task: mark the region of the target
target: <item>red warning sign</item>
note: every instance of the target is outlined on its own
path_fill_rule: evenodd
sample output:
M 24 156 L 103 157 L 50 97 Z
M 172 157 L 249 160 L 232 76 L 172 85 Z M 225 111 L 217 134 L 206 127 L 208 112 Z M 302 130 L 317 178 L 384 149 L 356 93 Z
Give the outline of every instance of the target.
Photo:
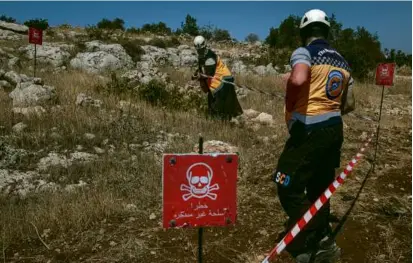
M 395 73 L 395 68 L 396 64 L 394 63 L 382 63 L 378 65 L 376 71 L 376 85 L 387 86 L 393 86 L 393 82 Z
M 163 158 L 163 228 L 180 227 L 226 226 L 235 224 L 237 214 L 236 193 L 238 158 L 237 154 L 216 154 L 212 155 L 204 154 L 185 154 L 181 155 L 173 154 L 165 154 Z
M 40 45 L 42 45 L 42 41 L 43 31 L 41 29 L 31 28 L 33 27 L 29 28 L 29 43 Z

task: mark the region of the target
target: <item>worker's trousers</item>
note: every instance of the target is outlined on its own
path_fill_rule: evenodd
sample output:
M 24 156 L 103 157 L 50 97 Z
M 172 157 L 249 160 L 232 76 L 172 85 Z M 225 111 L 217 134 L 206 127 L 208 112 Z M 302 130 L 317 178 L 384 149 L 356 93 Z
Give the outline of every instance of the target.
M 282 206 L 289 218 L 287 223 L 289 231 L 309 208 L 335 179 L 335 168 L 339 167 L 340 161 L 341 148 L 343 140 L 343 126 L 341 120 L 335 125 L 310 130 L 306 129 L 303 123 L 296 121 L 290 130 L 290 136 L 280 157 L 273 178 L 277 185 L 278 195 Z M 286 249 L 291 254 L 295 257 L 296 255 L 314 250 L 317 242 L 331 231 L 329 224 L 330 207 L 330 203 L 327 202 L 300 233 L 295 238 Z
M 212 94 L 211 91 L 208 95 L 208 105 L 209 115 L 214 118 L 225 120 L 231 120 L 231 118 L 236 117 L 242 114 L 243 112 L 242 108 L 238 100 L 236 92 L 234 86 L 228 83 L 222 83 L 220 87 Z M 223 79 L 230 82 L 234 82 L 233 77 L 228 77 Z

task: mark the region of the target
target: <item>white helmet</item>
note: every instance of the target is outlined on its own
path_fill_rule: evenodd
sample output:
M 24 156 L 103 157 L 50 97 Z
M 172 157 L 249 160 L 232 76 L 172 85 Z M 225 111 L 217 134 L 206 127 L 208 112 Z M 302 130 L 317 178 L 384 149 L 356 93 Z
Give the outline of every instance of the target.
M 317 9 L 313 9 L 305 13 L 301 20 L 300 25 L 300 29 L 302 29 L 308 25 L 315 22 L 322 23 L 329 27 L 330 27 L 330 24 L 329 19 L 325 12 L 321 10 Z
M 206 41 L 204 37 L 202 36 L 196 36 L 194 40 L 194 45 L 197 50 L 206 48 Z

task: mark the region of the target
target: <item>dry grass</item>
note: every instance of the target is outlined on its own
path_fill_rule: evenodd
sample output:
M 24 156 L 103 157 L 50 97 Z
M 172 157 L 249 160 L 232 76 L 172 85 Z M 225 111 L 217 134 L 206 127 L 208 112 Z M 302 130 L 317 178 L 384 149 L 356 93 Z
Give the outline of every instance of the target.
M 398 69 L 397 70 L 397 74 L 403 76 L 410 76 L 411 78 L 412 74 L 412 69 L 410 67 L 406 66 L 403 66 Z
M 3 136 L 10 145 L 30 151 L 44 150 L 30 161 L 33 166 L 39 158 L 51 151 L 73 151 L 77 145 L 83 145 L 86 151 L 93 152 L 94 145 L 108 150 L 108 145 L 114 145 L 115 154 L 105 153 L 97 162 L 81 167 L 49 171 L 52 181 L 59 183 L 75 182 L 82 180 L 88 182 L 88 187 L 70 194 L 63 192 L 47 193 L 32 195 L 23 200 L 0 198 L 0 234 L 6 262 L 18 262 L 19 258 L 13 258 L 14 253 L 33 258 L 29 262 L 59 261 L 62 253 L 51 255 L 40 241 L 31 222 L 37 227 L 41 235 L 45 229 L 50 229 L 50 233 L 42 237 L 52 250 L 58 249 L 63 250 L 67 261 L 104 262 L 145 262 L 151 258 L 160 262 L 187 262 L 195 259 L 195 232 L 162 231 L 158 224 L 161 217 L 161 168 L 159 159 L 150 154 L 130 149 L 128 145 L 132 143 L 154 142 L 160 131 L 185 134 L 190 137 L 169 144 L 166 152 L 189 152 L 197 141 L 198 135 L 202 134 L 206 140 L 214 139 L 228 142 L 240 147 L 240 165 L 238 189 L 239 221 L 235 229 L 208 229 L 206 238 L 215 242 L 207 243 L 205 248 L 209 255 L 214 254 L 216 258 L 209 258 L 209 262 L 255 262 L 256 257 L 273 245 L 273 234 L 281 229 L 285 216 L 277 199 L 275 189 L 269 179 L 286 137 L 283 113 L 283 101 L 252 92 L 241 102 L 244 109 L 250 108 L 272 114 L 279 125 L 275 128 L 264 127 L 256 131 L 208 120 L 188 112 L 174 112 L 152 107 L 137 98 L 124 95 L 110 95 L 99 93 L 93 88 L 104 80 L 96 76 L 74 71 L 60 74 L 45 73 L 41 76 L 47 84 L 57 87 L 60 109 L 50 111 L 40 119 L 22 120 L 29 125 L 28 131 L 19 136 L 11 133 L 11 128 L 17 121 L 11 112 L 11 105 L 6 93 L 0 93 L 1 126 L 5 126 Z M 356 93 L 360 114 L 367 114 L 365 108 L 376 108 L 380 99 L 380 88 L 364 84 L 356 84 Z M 237 83 L 272 92 L 282 92 L 280 79 L 276 77 L 250 77 L 236 76 Z M 359 141 L 356 137 L 366 128 L 358 120 L 345 117 L 349 125 L 345 157 L 352 154 Z M 80 91 L 104 102 L 101 110 L 75 106 L 76 96 Z M 407 83 L 398 85 L 387 92 L 404 96 L 403 103 L 409 105 L 411 100 L 411 89 Z M 185 83 L 190 77 L 190 71 L 175 71 L 167 68 L 171 74 L 171 79 L 178 83 Z M 116 107 L 120 99 L 132 101 L 137 107 L 131 107 L 130 112 L 122 112 Z M 390 247 L 380 252 L 386 255 L 387 262 L 404 262 L 395 260 L 398 254 Z M 257 139 L 257 135 L 274 136 L 278 138 L 266 145 Z M 58 142 L 50 138 L 50 131 L 54 126 L 62 137 Z M 394 232 L 386 232 L 386 244 L 390 244 L 394 238 Z M 83 134 L 87 132 L 95 134 L 96 138 L 92 141 L 85 140 Z M 138 210 L 130 212 L 124 209 L 125 204 L 135 204 Z M 265 238 L 258 232 L 264 229 L 271 234 Z M 336 210 L 344 204 L 340 200 L 333 204 Z M 150 213 L 156 214 L 157 220 L 148 221 Z M 357 182 L 348 184 L 349 191 L 356 188 Z M 113 247 L 106 245 L 113 239 L 118 245 Z M 100 228 L 106 231 L 100 240 Z M 377 254 L 370 255 L 376 263 Z M 404 130 L 410 126 L 404 120 Z M 390 133 L 386 125 L 383 134 Z M 104 246 L 99 250 L 94 250 L 97 245 Z M 372 187 L 369 191 L 374 192 L 376 188 Z M 108 138 L 108 144 L 102 144 Z
M 94 91 L 93 87 L 101 82 L 98 77 L 76 72 L 63 74 L 43 75 L 48 84 L 57 87 L 60 109 L 49 113 L 41 118 L 22 120 L 29 125 L 28 132 L 18 136 L 10 135 L 9 142 L 16 147 L 36 151 L 42 149 L 57 150 L 74 149 L 76 145 L 87 145 L 88 141 L 83 138 L 84 133 L 89 132 L 97 135 L 96 143 L 100 146 L 101 141 L 108 138 L 110 143 L 120 148 L 126 143 L 141 143 L 146 140 L 153 139 L 162 128 L 165 132 L 188 134 L 194 139 L 182 145 L 178 145 L 170 150 L 189 151 L 197 139 L 198 133 L 202 133 L 205 139 L 217 139 L 238 144 L 238 138 L 247 138 L 247 131 L 227 125 L 222 126 L 218 129 L 210 127 L 219 127 L 219 123 L 202 119 L 184 112 L 170 113 L 150 107 L 143 102 L 135 101 L 137 108 L 131 108 L 131 115 L 137 117 L 137 120 L 126 123 L 125 116 L 116 108 L 116 104 L 121 98 L 113 96 L 102 97 Z M 131 173 L 130 169 L 148 170 L 148 174 L 156 174 L 159 167 L 152 161 L 155 166 L 147 165 L 125 169 L 124 165 L 112 161 L 108 157 L 102 162 L 81 170 L 83 175 L 74 175 L 76 179 L 85 177 L 89 181 L 94 181 L 98 188 L 94 190 L 101 195 L 109 194 L 116 196 L 123 192 L 122 187 L 132 187 L 133 185 L 122 184 L 119 188 L 112 187 L 108 190 L 100 184 L 100 179 L 117 181 L 124 176 Z M 69 200 L 64 196 L 60 197 L 57 193 L 53 199 L 56 204 L 52 205 L 41 202 L 33 210 L 19 209 L 20 212 L 27 211 L 26 216 L 19 215 L 18 218 L 31 218 L 34 211 L 38 211 L 40 217 L 36 224 L 41 229 L 59 217 L 67 220 L 68 228 L 76 229 L 76 222 L 82 221 L 77 218 L 88 215 L 73 215 L 73 220 L 65 214 L 53 213 L 57 211 L 43 213 L 42 209 L 49 207 L 59 210 L 63 206 L 77 201 L 84 205 L 91 201 L 83 195 L 73 197 Z M 75 105 L 76 95 L 82 92 L 104 101 L 103 109 L 99 110 L 83 108 Z M 10 103 L 2 103 L 3 119 L 5 123 L 9 133 L 12 125 L 8 119 L 12 119 L 11 107 Z M 54 126 L 62 137 L 57 148 L 48 135 Z M 138 199 L 140 204 L 146 206 L 150 203 L 143 193 Z M 84 213 L 89 211 L 97 215 L 101 213 L 94 211 L 95 206 L 92 202 L 89 209 L 78 209 Z M 113 202 L 105 201 L 96 205 L 96 209 L 101 210 L 100 205 L 116 206 Z M 127 159 L 129 153 L 120 151 L 116 159 Z M 4 92 L 1 97 L 2 101 L 9 102 Z M 109 122 L 107 115 L 113 113 L 113 121 Z M 59 171 L 61 175 L 73 173 L 69 171 Z M 247 140 L 242 142 L 248 147 L 252 142 Z M 58 232 L 64 229 L 54 229 L 53 224 L 48 227 Z M 8 217 L 4 215 L 2 219 L 12 223 Z M 13 236 L 13 240 L 19 241 L 22 237 Z M 102 196 L 102 200 L 113 200 Z M 152 197 L 154 193 L 150 193 L 147 198 Z M 27 232 L 15 230 L 21 234 Z M 146 164 L 152 163 L 140 160 Z M 41 198 L 48 199 L 47 195 Z M 144 193 L 151 188 L 146 188 Z M 159 177 L 155 181 L 159 183 Z M 156 190 L 159 192 L 159 184 Z M 32 204 L 28 201 L 28 207 Z M 79 224 L 80 228 L 85 224 Z M 109 214 L 111 209 L 107 209 Z

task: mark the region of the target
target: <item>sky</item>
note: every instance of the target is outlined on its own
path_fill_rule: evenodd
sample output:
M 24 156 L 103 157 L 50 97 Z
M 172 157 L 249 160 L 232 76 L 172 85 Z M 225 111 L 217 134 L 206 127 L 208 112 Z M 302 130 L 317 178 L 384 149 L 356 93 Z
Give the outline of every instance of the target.
M 13 17 L 19 21 L 24 21 L 34 18 L 46 18 L 51 26 L 67 23 L 76 26 L 94 25 L 103 18 L 112 19 L 118 17 L 124 19 L 126 27 L 139 27 L 146 23 L 164 22 L 173 29 L 179 28 L 186 15 L 189 14 L 197 19 L 198 25 L 204 25 L 211 24 L 229 31 L 233 37 L 242 40 L 250 33 L 256 33 L 262 40 L 268 35 L 270 27 L 278 27 L 282 20 L 291 14 L 301 16 L 310 9 L 316 8 L 321 9 L 329 15 L 335 14 L 338 21 L 343 24 L 343 28 L 363 26 L 372 33 L 377 33 L 383 48 L 395 48 L 411 54 L 412 48 L 412 2 L 380 1 L 319 2 L 309 1 L 293 2 L 243 1 L 239 2 L 233 1 L 222 2 L 216 1 L 187 1 L 173 2 L 169 1 L 163 2 L 157 1 L 135 2 L 127 1 L 123 2 L 95 1 L 88 2 L 80 1 L 56 1 L 34 2 L 12 1 L 14 2 L 0 2 L 0 13 Z

